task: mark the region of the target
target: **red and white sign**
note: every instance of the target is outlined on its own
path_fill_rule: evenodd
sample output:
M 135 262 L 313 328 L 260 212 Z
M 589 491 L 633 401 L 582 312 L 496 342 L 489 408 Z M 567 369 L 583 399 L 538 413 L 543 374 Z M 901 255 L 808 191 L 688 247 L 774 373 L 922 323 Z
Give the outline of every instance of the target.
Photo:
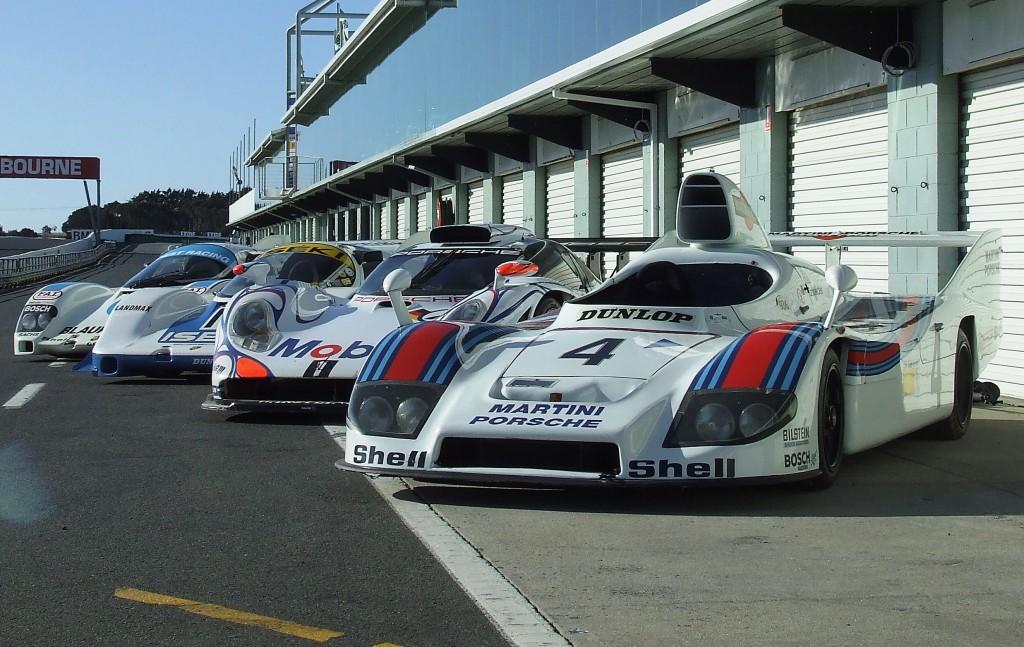
M 95 157 L 56 157 L 34 156 L 10 156 L 0 155 L 0 178 L 39 179 L 61 179 L 100 180 L 100 159 Z

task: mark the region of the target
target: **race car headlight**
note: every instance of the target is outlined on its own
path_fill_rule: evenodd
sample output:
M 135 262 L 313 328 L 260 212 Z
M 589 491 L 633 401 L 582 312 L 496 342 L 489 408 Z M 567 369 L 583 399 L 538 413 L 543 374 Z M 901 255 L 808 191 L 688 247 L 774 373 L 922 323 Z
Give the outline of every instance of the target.
M 691 393 L 687 395 L 675 416 L 663 447 L 682 447 L 743 444 L 757 441 L 777 431 L 794 417 L 797 406 L 796 396 L 792 392 L 748 390 L 723 390 L 717 391 Z
M 22 317 L 20 323 L 20 329 L 24 331 L 29 331 L 33 332 L 38 330 L 37 325 L 37 315 L 34 313 L 25 313 Z
M 701 406 L 697 414 L 695 422 L 695 433 L 701 440 L 713 442 L 725 441 L 733 437 L 736 425 L 735 417 L 728 407 L 716 402 L 710 402 Z
M 760 402 L 756 402 L 743 408 L 739 417 L 739 428 L 740 432 L 744 437 L 748 438 L 756 435 L 764 429 L 771 423 L 775 416 L 775 412 L 771 407 L 764 403 Z
M 371 396 L 361 401 L 356 411 L 356 415 L 359 422 L 359 428 L 369 435 L 377 435 L 390 431 L 393 427 L 395 412 L 391 404 L 385 399 L 379 396 Z
M 28 304 L 23 308 L 21 317 L 18 322 L 17 330 L 23 332 L 41 332 L 50 324 L 57 315 L 57 309 L 54 305 Z
M 470 299 L 454 307 L 449 314 L 444 317 L 444 320 L 455 321 L 476 321 L 481 318 L 486 309 L 486 305 L 481 299 Z
M 367 435 L 415 439 L 443 393 L 443 385 L 425 383 L 373 382 L 357 384 L 353 391 L 348 408 L 348 425 Z
M 269 304 L 261 300 L 252 300 L 241 305 L 233 314 L 228 328 L 229 334 L 233 341 L 246 350 L 258 352 L 266 352 L 270 347 L 276 336 L 273 315 Z

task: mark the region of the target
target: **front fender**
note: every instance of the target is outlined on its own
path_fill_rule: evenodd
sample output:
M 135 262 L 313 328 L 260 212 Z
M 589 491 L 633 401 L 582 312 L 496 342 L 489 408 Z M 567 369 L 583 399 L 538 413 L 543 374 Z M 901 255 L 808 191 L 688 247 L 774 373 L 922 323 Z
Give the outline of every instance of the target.
M 74 355 L 86 353 L 105 327 L 108 306 L 118 289 L 90 283 L 57 283 L 44 286 L 35 292 L 23 306 L 14 335 L 14 351 L 16 355 L 41 354 Z M 30 309 L 38 309 L 44 307 L 54 313 L 51 321 L 44 329 L 31 332 L 18 331 L 23 316 Z

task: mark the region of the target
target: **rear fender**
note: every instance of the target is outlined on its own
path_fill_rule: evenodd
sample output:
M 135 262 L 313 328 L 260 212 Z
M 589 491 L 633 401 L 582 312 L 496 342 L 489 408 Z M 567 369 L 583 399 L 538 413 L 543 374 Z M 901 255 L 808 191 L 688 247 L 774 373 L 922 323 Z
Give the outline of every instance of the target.
M 947 284 L 938 295 L 944 311 L 944 319 L 949 319 L 949 347 L 955 342 L 957 324 L 968 315 L 973 315 L 975 354 L 978 375 L 982 372 L 997 352 L 1002 331 L 1002 309 L 1000 300 L 1002 239 L 1000 230 L 989 230 L 982 234 L 961 262 Z

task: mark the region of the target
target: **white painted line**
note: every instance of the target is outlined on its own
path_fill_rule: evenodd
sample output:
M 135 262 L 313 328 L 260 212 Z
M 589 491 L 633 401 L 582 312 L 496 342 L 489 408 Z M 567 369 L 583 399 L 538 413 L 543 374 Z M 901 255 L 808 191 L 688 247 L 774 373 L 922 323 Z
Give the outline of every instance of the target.
M 399 499 L 394 494 L 411 489 L 402 478 L 368 478 L 371 484 L 449 573 L 459 585 L 513 645 L 520 647 L 566 647 L 570 644 L 523 594 L 519 589 L 486 560 L 480 552 L 427 502 Z M 346 427 L 334 425 L 325 425 L 326 430 L 340 447 L 345 448 Z
M 20 390 L 2 406 L 5 409 L 14 409 L 21 408 L 31 400 L 34 396 L 40 392 L 46 383 L 35 383 L 27 385 Z
M 62 367 L 66 366 L 71 362 L 65 361 L 55 361 L 48 364 L 49 367 Z

